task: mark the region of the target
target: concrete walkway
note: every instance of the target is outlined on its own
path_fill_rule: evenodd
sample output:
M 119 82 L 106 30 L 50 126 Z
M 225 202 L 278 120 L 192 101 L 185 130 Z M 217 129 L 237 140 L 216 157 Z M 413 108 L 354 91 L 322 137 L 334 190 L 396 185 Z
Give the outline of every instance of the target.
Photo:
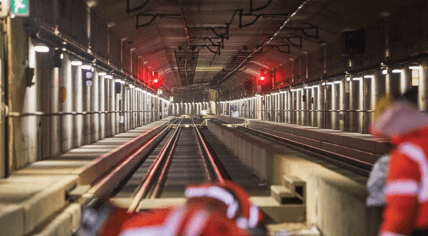
M 50 219 L 56 214 L 69 206 L 69 192 L 79 185 L 91 185 L 125 157 L 152 137 L 176 117 L 169 117 L 159 121 L 153 122 L 138 128 L 72 150 L 58 157 L 36 162 L 12 174 L 9 178 L 0 180 L 0 224 L 1 234 L 10 236 L 28 234 L 38 230 Z M 74 206 L 70 213 L 71 217 L 67 218 L 70 222 L 70 234 L 74 227 L 78 227 L 80 220 L 80 208 Z M 65 236 L 69 232 L 63 232 Z

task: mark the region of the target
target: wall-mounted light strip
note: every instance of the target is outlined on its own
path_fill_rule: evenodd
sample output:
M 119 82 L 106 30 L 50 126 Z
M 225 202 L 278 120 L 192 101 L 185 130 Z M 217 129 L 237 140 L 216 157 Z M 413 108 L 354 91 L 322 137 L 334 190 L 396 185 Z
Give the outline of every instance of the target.
M 71 65 L 74 66 L 81 66 L 82 64 L 82 62 L 77 60 L 73 61 L 71 61 Z
M 83 65 L 80 67 L 84 70 L 89 70 L 93 67 L 90 65 Z
M 34 49 L 36 52 L 41 53 L 45 53 L 49 52 L 50 48 L 49 50 L 49 47 L 45 46 L 35 46 Z

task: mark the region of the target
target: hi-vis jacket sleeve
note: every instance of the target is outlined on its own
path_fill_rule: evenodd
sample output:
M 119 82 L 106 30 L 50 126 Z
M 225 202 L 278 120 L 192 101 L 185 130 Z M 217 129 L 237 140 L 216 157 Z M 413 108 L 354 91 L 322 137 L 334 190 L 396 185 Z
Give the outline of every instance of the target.
M 420 169 L 421 159 L 426 159 L 421 148 L 411 143 L 404 143 L 399 146 L 396 151 L 392 154 L 389 167 L 388 176 L 386 183 L 385 194 L 387 204 L 383 214 L 383 223 L 381 227 L 381 236 L 393 236 L 408 235 L 412 229 L 418 213 L 418 198 L 421 182 L 421 174 Z

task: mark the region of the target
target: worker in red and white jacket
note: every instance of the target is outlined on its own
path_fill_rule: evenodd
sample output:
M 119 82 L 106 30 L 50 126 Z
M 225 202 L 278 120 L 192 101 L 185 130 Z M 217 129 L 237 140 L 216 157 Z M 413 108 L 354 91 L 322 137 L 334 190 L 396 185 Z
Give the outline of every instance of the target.
M 266 219 L 265 215 L 250 201 L 250 197 L 244 189 L 231 181 L 226 180 L 222 182 L 202 184 L 200 185 L 188 186 L 185 191 L 185 195 L 187 198 L 187 205 L 194 207 L 201 207 L 206 208 L 220 212 L 226 217 L 230 219 L 233 219 L 240 228 L 249 230 L 253 234 L 261 235 L 266 233 L 266 230 L 264 222 Z
M 231 235 L 242 236 L 250 236 L 248 231 L 238 227 L 234 221 L 226 217 L 218 211 L 212 211 L 198 207 L 184 206 L 176 208 L 168 208 L 156 209 L 144 212 L 130 212 L 126 209 L 121 208 L 117 208 L 105 201 L 95 199 L 89 206 L 85 208 L 82 218 L 82 223 L 80 228 L 75 234 L 75 236 L 227 236 Z
M 404 100 L 392 102 L 391 99 L 385 98 L 379 102 L 384 104 L 377 119 L 371 124 L 371 132 L 378 137 L 388 138 L 395 148 L 390 154 L 391 158 L 386 182 L 385 195 L 387 204 L 383 214 L 383 221 L 380 232 L 380 236 L 417 235 L 428 235 L 428 115 L 417 110 L 415 106 Z

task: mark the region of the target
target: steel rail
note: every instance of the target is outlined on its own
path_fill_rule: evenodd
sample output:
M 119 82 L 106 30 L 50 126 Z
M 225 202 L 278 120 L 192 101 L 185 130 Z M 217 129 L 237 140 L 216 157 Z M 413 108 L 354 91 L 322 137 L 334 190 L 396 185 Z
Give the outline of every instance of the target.
M 210 149 L 209 149 L 207 144 L 203 138 L 202 135 L 196 126 L 195 124 L 196 131 L 200 141 L 204 149 L 208 159 L 215 174 L 219 182 L 224 183 L 225 181 L 224 174 L 223 176 L 222 172 L 217 164 L 213 154 Z
M 206 159 L 203 155 L 204 151 L 199 140 L 199 138 L 197 132 L 197 131 L 194 132 L 198 147 L 201 154 L 203 158 L 202 159 L 204 166 L 204 168 L 207 174 L 208 174 L 208 178 L 209 182 L 213 182 L 213 177 L 211 172 L 208 164 Z M 194 128 L 197 129 L 197 128 L 194 122 Z
M 152 199 L 158 197 L 161 189 L 162 185 L 166 179 L 166 173 L 170 165 L 175 149 L 177 145 L 182 127 L 183 126 L 180 126 L 176 129 L 180 129 L 179 134 L 176 136 L 175 136 L 173 144 L 171 145 L 167 159 L 158 178 L 158 180 L 154 188 L 150 198 Z
M 137 209 L 138 205 L 143 197 L 147 195 L 148 191 L 150 190 L 149 188 L 159 170 L 159 166 L 160 164 L 164 159 L 165 154 L 169 149 L 174 138 L 177 135 L 183 119 L 182 119 L 179 124 L 174 133 L 162 149 L 152 164 L 149 168 L 148 172 L 147 172 L 142 181 L 141 186 L 134 197 L 128 209 L 128 212 L 133 212 Z
M 140 154 L 143 150 L 150 146 L 153 142 L 156 143 L 158 138 L 162 135 L 163 135 L 165 131 L 171 128 L 171 124 L 170 124 L 158 133 L 148 141 L 121 161 L 121 162 L 114 167 L 113 170 L 106 174 L 103 178 L 95 183 L 92 188 L 97 190 L 96 195 L 103 197 L 109 194 L 100 194 L 100 192 L 104 192 L 104 186 L 109 183 L 107 182 L 116 174 L 128 163 L 134 158 Z
M 281 144 L 288 144 L 287 146 L 300 152 L 305 153 L 309 155 L 315 155 L 319 158 L 323 160 L 332 164 L 336 165 L 340 164 L 344 168 L 357 174 L 364 176 L 368 176 L 373 164 L 350 157 L 315 147 L 305 144 L 289 139 L 276 135 L 265 132 L 258 130 L 246 127 L 238 127 L 239 130 L 246 132 L 251 133 L 260 137 L 264 137 L 276 141 Z

